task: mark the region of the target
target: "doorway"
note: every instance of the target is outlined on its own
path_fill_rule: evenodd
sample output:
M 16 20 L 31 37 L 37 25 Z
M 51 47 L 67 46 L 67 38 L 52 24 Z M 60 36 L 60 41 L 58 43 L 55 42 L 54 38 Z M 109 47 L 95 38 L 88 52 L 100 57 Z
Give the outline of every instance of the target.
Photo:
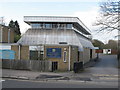
M 58 68 L 58 62 L 52 62 L 52 72 L 57 70 Z
M 92 59 L 92 49 L 90 49 L 90 59 Z
M 80 52 L 78 50 L 78 62 L 80 57 Z

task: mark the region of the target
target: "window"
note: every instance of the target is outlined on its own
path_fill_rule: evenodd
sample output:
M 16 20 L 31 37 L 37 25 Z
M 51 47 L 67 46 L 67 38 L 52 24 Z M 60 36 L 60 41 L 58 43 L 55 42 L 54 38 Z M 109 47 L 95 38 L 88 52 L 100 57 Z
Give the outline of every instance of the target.
M 67 24 L 67 29 L 72 29 L 72 24 Z
M 52 27 L 52 25 L 50 24 L 45 24 L 45 25 L 47 29 L 51 29 Z
M 43 28 L 43 24 L 40 24 L 40 28 Z
M 42 46 L 29 46 L 30 56 L 30 60 L 43 60 L 44 52 L 44 47 Z
M 64 24 L 60 24 L 59 28 L 62 29 L 64 29 Z
M 40 24 L 31 24 L 32 28 L 40 28 Z
M 30 60 L 38 60 L 38 51 L 36 51 L 30 50 Z
M 58 28 L 58 25 L 56 24 L 52 24 L 52 28 Z
M 62 24 L 64 23 L 60 24 L 54 23 L 55 24 L 49 23 L 32 23 L 31 26 L 33 28 L 44 28 L 49 29 L 53 28 L 58 29 L 56 28 L 61 29 L 67 29 L 65 28 L 70 29 L 72 28 L 72 24 Z
M 43 28 L 46 28 L 46 24 L 44 22 L 43 24 Z
M 63 56 L 63 62 L 66 62 L 67 60 L 67 53 L 68 52 L 64 51 Z

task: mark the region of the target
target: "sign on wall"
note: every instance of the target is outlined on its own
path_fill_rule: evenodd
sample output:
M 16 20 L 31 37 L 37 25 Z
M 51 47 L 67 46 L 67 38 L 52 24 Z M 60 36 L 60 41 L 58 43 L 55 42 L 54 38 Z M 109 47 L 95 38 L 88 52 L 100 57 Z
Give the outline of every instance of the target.
M 103 49 L 103 54 L 111 54 L 111 49 Z
M 9 60 L 15 59 L 15 52 L 11 50 L 0 50 L 0 59 L 11 59 Z
M 47 48 L 47 52 L 45 53 L 47 53 L 47 57 L 52 58 L 61 58 L 61 48 Z

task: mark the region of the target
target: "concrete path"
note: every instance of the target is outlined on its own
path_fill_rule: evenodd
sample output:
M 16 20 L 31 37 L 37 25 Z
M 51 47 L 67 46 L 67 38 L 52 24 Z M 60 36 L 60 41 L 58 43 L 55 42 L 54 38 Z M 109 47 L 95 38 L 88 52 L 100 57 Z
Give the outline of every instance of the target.
M 117 56 L 115 55 L 101 55 L 100 58 L 101 58 L 99 62 L 94 65 L 96 66 L 87 69 L 88 71 L 89 69 L 89 71 L 92 75 L 96 75 L 100 76 L 104 75 L 105 76 L 118 76 L 118 70 L 117 66 L 118 68 L 118 63 Z

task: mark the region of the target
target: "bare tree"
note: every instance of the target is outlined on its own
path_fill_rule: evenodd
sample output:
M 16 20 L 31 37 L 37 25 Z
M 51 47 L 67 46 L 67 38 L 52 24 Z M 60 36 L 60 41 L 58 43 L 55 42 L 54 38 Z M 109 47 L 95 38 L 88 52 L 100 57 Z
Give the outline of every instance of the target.
M 118 30 L 118 35 L 119 37 L 120 31 L 120 1 L 118 0 L 108 0 L 105 2 L 101 2 L 100 5 L 100 15 L 97 19 L 95 24 L 96 26 L 100 26 L 100 28 L 96 31 L 99 32 L 106 31 L 107 32 L 111 32 L 115 30 Z M 120 39 L 119 41 L 120 38 L 118 37 L 118 55 L 119 65 L 120 63 Z
M 100 17 L 97 18 L 95 25 L 100 26 L 100 29 L 98 31 L 100 32 L 105 30 L 106 31 L 110 32 L 114 30 L 116 30 L 120 31 L 120 24 L 119 26 L 120 20 L 120 15 L 119 17 L 120 13 L 120 1 L 112 0 L 107 0 L 107 2 L 101 2 L 100 5 Z

